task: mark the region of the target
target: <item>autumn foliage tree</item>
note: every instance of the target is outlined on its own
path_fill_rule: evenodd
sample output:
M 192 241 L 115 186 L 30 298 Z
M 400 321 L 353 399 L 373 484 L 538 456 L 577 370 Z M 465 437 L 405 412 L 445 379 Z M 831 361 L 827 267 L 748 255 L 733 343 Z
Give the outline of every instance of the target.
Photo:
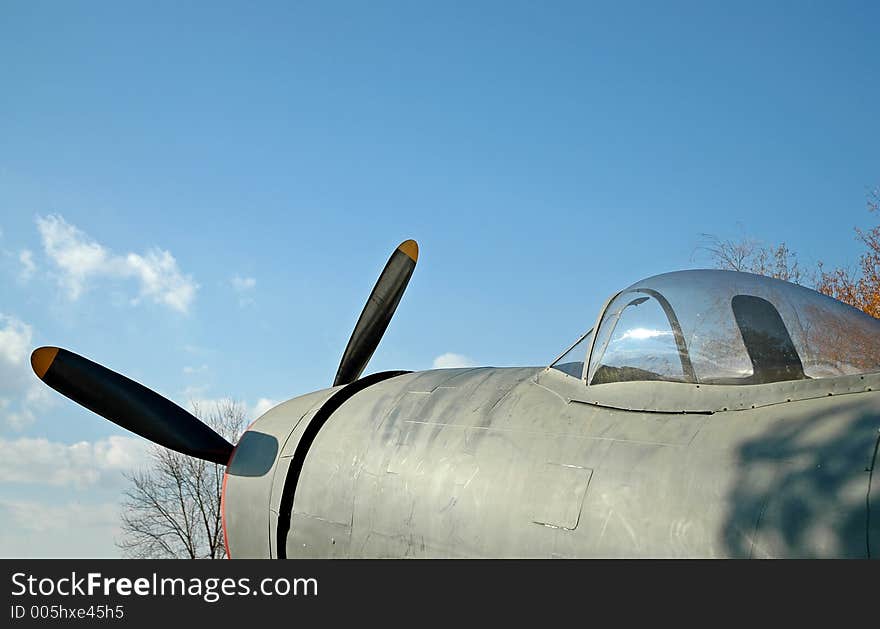
M 857 236 L 865 246 L 865 250 L 860 257 L 858 269 L 855 273 L 839 268 L 828 272 L 824 271 L 820 263 L 819 274 L 816 290 L 858 308 L 876 318 L 880 318 L 880 223 L 867 231 L 856 229 Z M 880 211 L 880 188 L 876 188 L 868 197 L 868 209 L 873 213 Z

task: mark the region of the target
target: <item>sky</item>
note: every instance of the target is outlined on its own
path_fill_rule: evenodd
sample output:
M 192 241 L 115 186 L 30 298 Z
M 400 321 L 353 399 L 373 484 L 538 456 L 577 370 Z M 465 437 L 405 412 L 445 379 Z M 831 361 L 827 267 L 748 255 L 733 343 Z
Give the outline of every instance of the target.
M 29 353 L 39 345 L 59 345 L 107 365 L 183 404 L 232 397 L 246 406 L 251 420 L 279 401 L 330 385 L 349 335 L 377 276 L 398 242 L 415 237 L 421 247 L 418 268 L 368 371 L 478 365 L 544 365 L 591 325 L 603 300 L 618 289 L 658 272 L 709 266 L 701 234 L 787 243 L 805 265 L 853 265 L 860 251 L 852 228 L 872 224 L 865 203 L 867 189 L 880 184 L 880 42 L 876 35 L 880 6 L 875 2 L 258 2 L 53 2 L 0 0 L 0 451 L 0 556 L 115 556 L 123 473 L 145 464 L 145 442 L 49 390 L 30 372 Z

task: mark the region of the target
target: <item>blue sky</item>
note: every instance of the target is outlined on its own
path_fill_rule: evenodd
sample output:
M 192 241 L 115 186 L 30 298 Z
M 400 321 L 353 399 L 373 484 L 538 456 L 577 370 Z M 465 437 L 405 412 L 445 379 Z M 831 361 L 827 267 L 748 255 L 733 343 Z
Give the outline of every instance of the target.
M 194 3 L 8 2 L 0 4 L 0 398 L 0 438 L 12 458 L 0 466 L 0 508 L 14 524 L 0 535 L 0 555 L 112 555 L 122 470 L 139 459 L 139 440 L 38 386 L 23 351 L 44 344 L 67 346 L 180 401 L 234 396 L 253 410 L 329 384 L 363 303 L 392 249 L 406 237 L 418 239 L 422 253 L 412 283 L 369 369 L 426 369 L 447 352 L 479 365 L 546 364 L 591 323 L 606 295 L 647 275 L 708 264 L 696 251 L 703 232 L 789 243 L 804 263 L 851 264 L 860 252 L 851 228 L 870 224 L 864 193 L 880 182 L 880 43 L 876 36 L 880 7 L 874 2 L 681 3 L 447 2 Z

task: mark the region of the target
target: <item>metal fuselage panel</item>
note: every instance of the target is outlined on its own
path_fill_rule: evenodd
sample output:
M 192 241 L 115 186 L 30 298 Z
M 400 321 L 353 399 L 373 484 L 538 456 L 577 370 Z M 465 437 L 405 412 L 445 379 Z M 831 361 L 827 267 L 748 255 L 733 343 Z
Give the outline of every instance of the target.
M 277 523 L 277 500 L 273 514 L 272 500 L 273 480 L 281 466 L 281 477 L 285 473 L 289 457 L 284 449 L 290 436 L 300 424 L 301 420 L 315 409 L 320 407 L 339 387 L 312 393 L 292 399 L 273 408 L 252 424 L 239 441 L 227 467 L 222 502 L 225 534 L 230 556 L 238 558 L 266 558 L 271 556 L 274 541 L 272 537 Z
M 535 381 L 538 368 L 480 369 L 425 371 L 399 376 L 363 389 L 333 412 L 309 446 L 296 487 L 285 547 L 286 557 L 865 557 L 867 550 L 869 480 L 880 421 L 880 393 L 874 392 L 790 402 L 761 408 L 703 414 L 660 413 L 612 409 L 572 401 Z M 261 480 L 248 479 L 256 489 L 246 507 L 256 509 L 265 498 L 262 546 L 235 541 L 251 533 L 231 526 L 232 556 L 238 544 L 272 557 L 279 482 L 309 415 L 320 397 L 264 415 L 286 436 L 279 461 Z M 243 508 L 227 494 L 227 513 Z M 228 491 L 243 479 L 231 475 Z M 264 430 L 262 418 L 252 430 Z

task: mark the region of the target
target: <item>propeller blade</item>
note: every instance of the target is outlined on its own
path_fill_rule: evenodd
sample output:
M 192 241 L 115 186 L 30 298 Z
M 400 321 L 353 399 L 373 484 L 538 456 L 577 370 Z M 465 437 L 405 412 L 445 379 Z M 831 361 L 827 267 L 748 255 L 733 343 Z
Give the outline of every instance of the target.
M 124 376 L 74 353 L 55 347 L 40 347 L 31 354 L 32 369 L 42 381 L 63 395 L 120 426 L 164 447 L 195 457 L 226 465 L 234 447 L 213 430 L 184 409 L 159 394 Z
M 342 357 L 333 385 L 348 384 L 358 379 L 375 351 L 400 301 L 415 268 L 418 257 L 418 246 L 415 240 L 407 240 L 399 245 L 397 249 L 393 252 L 373 289 L 361 314 Z

